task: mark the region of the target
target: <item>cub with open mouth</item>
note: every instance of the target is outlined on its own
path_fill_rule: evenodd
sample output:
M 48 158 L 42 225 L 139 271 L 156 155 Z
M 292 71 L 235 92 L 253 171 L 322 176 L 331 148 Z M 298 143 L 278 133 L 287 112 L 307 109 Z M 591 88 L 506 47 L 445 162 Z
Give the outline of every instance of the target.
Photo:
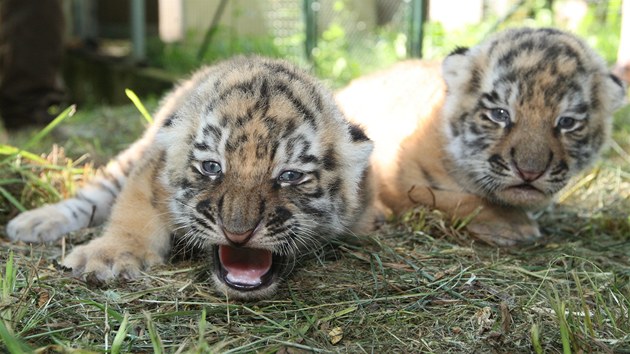
M 153 124 L 139 140 L 109 164 L 104 173 L 70 199 L 21 214 L 7 225 L 9 238 L 31 242 L 51 242 L 68 232 L 109 220 L 102 236 L 74 249 L 64 262 L 77 276 L 90 274 L 103 281 L 118 277 L 132 278 L 148 267 L 164 262 L 172 247 L 172 239 L 209 250 L 214 262 L 212 277 L 219 291 L 238 298 L 259 298 L 273 294 L 281 280 L 290 273 L 299 257 L 314 251 L 334 237 L 344 233 L 359 232 L 370 218 L 367 208 L 370 204 L 368 163 L 373 144 L 359 127 L 349 124 L 337 108 L 330 92 L 308 75 L 286 62 L 255 57 L 240 57 L 199 71 L 165 98 Z

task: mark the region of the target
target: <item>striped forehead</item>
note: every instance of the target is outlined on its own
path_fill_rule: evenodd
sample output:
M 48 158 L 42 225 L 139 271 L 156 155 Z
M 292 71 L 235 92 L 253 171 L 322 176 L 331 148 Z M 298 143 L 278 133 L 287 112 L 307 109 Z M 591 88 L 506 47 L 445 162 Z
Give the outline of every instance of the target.
M 211 100 L 202 116 L 201 122 L 194 141 L 192 154 L 194 158 L 201 161 L 213 158 L 228 161 L 266 161 L 287 164 L 304 163 L 319 153 L 317 141 L 317 122 L 321 120 L 321 113 L 315 105 L 310 94 L 303 98 L 305 89 L 314 92 L 302 83 L 290 79 L 259 77 L 243 81 L 226 89 Z
M 588 93 L 588 87 L 586 77 L 588 73 L 586 67 L 587 63 L 580 50 L 581 44 L 566 35 L 552 31 L 546 37 L 539 33 L 512 38 L 506 45 L 506 38 L 501 38 L 490 44 L 488 48 L 487 64 L 494 69 L 487 71 L 481 86 L 482 91 L 491 94 L 497 101 L 506 102 L 514 102 L 517 98 L 522 102 L 544 100 L 546 105 L 555 105 L 561 102 L 581 102 Z
M 496 39 L 490 43 L 488 47 L 481 50 L 487 50 L 488 60 L 496 70 L 505 73 L 516 70 L 534 72 L 541 72 L 546 71 L 554 76 L 560 76 L 565 77 L 586 72 L 589 62 L 584 56 L 586 48 L 577 40 L 563 33 L 553 30 L 540 30 L 534 32 L 524 31 L 509 33 Z

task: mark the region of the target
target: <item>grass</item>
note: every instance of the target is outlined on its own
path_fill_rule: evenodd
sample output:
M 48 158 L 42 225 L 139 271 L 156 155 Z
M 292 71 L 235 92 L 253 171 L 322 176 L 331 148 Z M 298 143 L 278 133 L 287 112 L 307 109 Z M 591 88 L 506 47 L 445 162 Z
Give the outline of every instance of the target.
M 630 163 L 630 107 L 623 108 L 615 118 L 615 145 L 593 169 L 576 179 L 559 197 L 559 204 L 538 216 L 548 243 L 515 249 L 498 249 L 476 244 L 460 229 L 461 222 L 424 208 L 415 209 L 367 238 L 350 237 L 325 248 L 315 257 L 305 260 L 273 299 L 241 302 L 227 299 L 208 284 L 208 265 L 203 258 L 177 260 L 152 270 L 136 281 L 115 283 L 103 288 L 74 279 L 57 264 L 71 245 L 81 244 L 101 232 L 98 228 L 78 232 L 53 245 L 11 244 L 0 236 L 0 339 L 0 350 L 13 353 L 30 352 L 145 352 L 168 353 L 242 352 L 289 353 L 314 352 L 521 352 L 554 353 L 593 352 L 613 353 L 630 351 Z M 94 170 L 90 161 L 102 161 L 140 134 L 145 122 L 132 105 L 124 107 L 80 110 L 55 133 L 69 137 L 64 146 L 40 157 L 41 149 L 58 136 L 40 136 L 27 152 L 15 153 L 10 146 L 29 146 L 27 135 L 11 136 L 0 159 L 0 185 L 15 201 L 2 196 L 0 226 L 17 213 L 18 204 L 27 208 L 70 195 Z
M 390 223 L 373 235 L 339 241 L 302 263 L 273 299 L 241 302 L 228 299 L 208 285 L 208 265 L 202 257 L 174 261 L 151 270 L 138 280 L 101 287 L 72 278 L 58 265 L 68 249 L 100 234 L 99 228 L 77 232 L 52 245 L 10 244 L 4 236 L 3 225 L 18 212 L 70 196 L 103 163 L 138 137 L 157 102 L 144 100 L 149 109 L 133 107 L 81 107 L 53 131 L 28 131 L 9 136 L 0 131 L 0 353 L 115 353 L 138 352 L 175 353 L 429 352 L 438 353 L 506 352 L 565 353 L 582 352 L 621 353 L 630 351 L 630 104 L 617 114 L 614 126 L 614 143 L 594 169 L 583 174 L 560 194 L 556 205 L 538 216 L 548 243 L 513 249 L 497 249 L 474 243 L 462 229 L 467 220 L 452 220 L 435 211 L 419 208 Z M 383 32 L 377 36 L 376 48 L 355 43 L 358 53 L 348 53 L 353 40 L 334 23 L 325 30 L 315 59 L 318 75 L 335 79 L 328 84 L 338 86 L 372 67 L 360 60 L 371 57 L 377 63 L 395 61 L 404 38 Z M 593 10 L 578 30 L 610 62 L 616 57 L 619 1 L 615 0 L 604 24 Z M 429 24 L 426 29 L 425 57 L 440 57 L 458 45 L 473 45 L 491 29 L 492 21 L 449 34 L 439 25 Z M 235 39 L 223 30 L 204 59 L 209 62 L 241 52 L 255 51 L 270 56 L 287 56 L 285 48 L 278 48 L 267 38 Z M 167 70 L 184 73 L 197 66 L 196 43 L 190 47 L 150 43 L 151 58 Z M 542 10 L 534 25 L 554 25 Z M 142 104 L 132 92 L 127 94 L 137 107 Z M 296 37 L 289 40 L 300 46 L 303 39 Z M 606 1 L 588 5 L 609 7 Z M 362 51 L 375 48 L 369 56 Z
M 271 300 L 238 302 L 216 293 L 208 282 L 208 265 L 202 257 L 174 260 L 134 281 L 101 287 L 74 279 L 58 265 L 68 249 L 100 234 L 100 228 L 79 231 L 52 245 L 11 244 L 4 236 L 3 225 L 20 211 L 70 196 L 101 165 L 139 136 L 157 103 L 151 99 L 141 115 L 133 105 L 118 107 L 78 107 L 77 112 L 51 132 L 28 131 L 0 137 L 0 353 L 119 353 L 134 352 L 185 353 L 420 352 L 449 353 L 494 352 L 577 353 L 584 352 L 617 353 L 630 352 L 630 105 L 616 115 L 612 145 L 600 162 L 562 191 L 555 206 L 538 216 L 548 243 L 513 249 L 498 249 L 474 243 L 462 229 L 466 220 L 452 220 L 436 211 L 419 208 L 390 223 L 373 235 L 339 241 L 302 263 Z M 340 52 L 345 52 L 350 38 L 331 26 L 320 44 L 319 73 L 343 83 L 366 67 L 350 61 L 339 62 Z M 428 26 L 424 54 L 429 57 L 442 56 L 456 45 L 475 44 L 492 23 L 448 35 L 438 26 Z M 618 21 L 602 25 L 593 13 L 578 31 L 610 61 L 616 55 Z M 152 48 L 163 52 L 163 66 L 172 71 L 185 72 L 199 63 L 184 47 Z M 266 41 L 256 39 L 217 49 L 205 57 L 208 61 L 252 48 L 271 56 L 285 55 Z M 393 60 L 400 37 L 385 38 L 379 61 Z M 140 102 L 134 94 L 127 93 L 137 106 Z

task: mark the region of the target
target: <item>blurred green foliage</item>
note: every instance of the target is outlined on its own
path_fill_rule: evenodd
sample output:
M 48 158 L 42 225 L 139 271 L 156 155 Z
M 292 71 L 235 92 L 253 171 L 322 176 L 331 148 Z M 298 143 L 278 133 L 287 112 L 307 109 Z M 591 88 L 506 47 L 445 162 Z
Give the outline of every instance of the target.
M 482 22 L 478 24 L 465 26 L 457 30 L 447 32 L 439 22 L 429 22 L 425 24 L 424 53 L 425 59 L 441 59 L 457 46 L 472 46 L 481 41 L 487 36 L 494 32 L 513 27 L 555 27 L 567 30 L 567 23 L 557 20 L 556 13 L 560 10 L 554 9 L 553 1 L 545 0 L 529 0 L 520 2 L 512 8 L 509 15 L 502 18 L 491 14 Z M 610 64 L 615 62 L 620 38 L 621 18 L 621 0 L 602 0 L 600 1 L 588 1 L 586 15 L 582 18 L 574 32 L 584 38 Z
M 577 29 L 577 33 L 586 39 L 588 43 L 600 53 L 610 65 L 616 61 L 617 52 L 620 40 L 621 20 L 621 6 L 622 0 L 609 0 L 607 1 L 588 1 L 589 10 Z
M 269 57 L 283 57 L 284 51 L 274 43 L 274 39 L 271 35 L 251 36 L 235 36 L 229 27 L 218 26 L 213 36 L 211 44 L 202 56 L 201 63 L 197 56 L 202 38 L 201 32 L 189 31 L 183 41 L 176 43 L 164 43 L 156 37 L 149 40 L 147 46 L 147 59 L 149 65 L 162 68 L 170 72 L 181 74 L 187 74 L 205 63 L 212 63 L 219 60 L 226 59 L 235 55 L 253 53 Z
M 297 33 L 287 38 L 275 38 L 271 35 L 239 36 L 228 27 L 218 27 L 207 50 L 199 62 L 197 55 L 203 33 L 189 32 L 186 39 L 180 43 L 165 44 L 156 39 L 150 40 L 148 51 L 149 64 L 180 74 L 187 74 L 203 63 L 209 63 L 235 55 L 255 53 L 263 56 L 287 58 L 304 66 L 310 66 L 315 74 L 326 81 L 333 87 L 340 87 L 357 77 L 392 64 L 407 57 L 408 34 L 389 23 L 369 31 L 357 31 L 346 26 L 353 21 L 349 0 L 336 0 L 332 7 L 333 15 L 326 28 L 322 28 L 310 61 L 303 55 L 305 33 Z M 438 22 L 428 22 L 424 23 L 423 54 L 425 59 L 439 60 L 458 46 L 473 46 L 492 33 L 507 28 L 520 26 L 541 27 L 551 26 L 566 29 L 567 24 L 557 19 L 555 6 L 560 2 L 551 0 L 520 0 L 503 18 L 489 13 L 480 24 L 468 25 L 456 30 L 447 30 Z M 581 36 L 611 64 L 615 62 L 619 41 L 621 14 L 621 0 L 587 1 L 588 10 L 574 31 Z

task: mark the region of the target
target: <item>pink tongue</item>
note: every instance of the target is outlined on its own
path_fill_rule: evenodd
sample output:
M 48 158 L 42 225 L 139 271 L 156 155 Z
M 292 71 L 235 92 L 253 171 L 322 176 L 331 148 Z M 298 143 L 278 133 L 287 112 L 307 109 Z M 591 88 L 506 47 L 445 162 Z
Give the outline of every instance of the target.
M 270 270 L 272 263 L 272 254 L 269 250 L 246 248 L 238 248 L 221 245 L 219 248 L 219 259 L 223 267 L 227 272 L 226 279 L 233 283 L 247 285 L 257 285 L 262 283 L 262 276 Z

